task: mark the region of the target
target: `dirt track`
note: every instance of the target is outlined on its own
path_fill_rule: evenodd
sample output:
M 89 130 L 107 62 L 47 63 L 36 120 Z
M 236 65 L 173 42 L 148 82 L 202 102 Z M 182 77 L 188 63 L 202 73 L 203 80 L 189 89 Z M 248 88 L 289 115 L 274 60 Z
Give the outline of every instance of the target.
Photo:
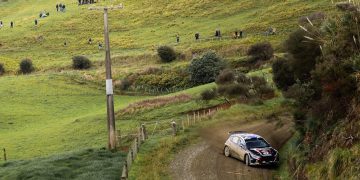
M 258 134 L 262 136 L 274 147 L 278 150 L 292 135 L 291 128 L 292 124 L 288 121 L 281 121 L 284 123 L 281 126 L 276 122 L 259 121 L 252 123 L 246 123 L 242 122 L 228 123 L 200 130 L 203 141 L 184 150 L 177 155 L 171 165 L 172 179 L 191 180 L 195 179 L 200 180 L 213 180 L 217 179 L 221 180 L 244 179 L 273 179 L 272 175 L 273 171 L 272 169 L 261 167 L 247 167 L 240 161 L 232 158 L 228 158 L 223 155 L 223 146 L 229 131 L 240 130 Z

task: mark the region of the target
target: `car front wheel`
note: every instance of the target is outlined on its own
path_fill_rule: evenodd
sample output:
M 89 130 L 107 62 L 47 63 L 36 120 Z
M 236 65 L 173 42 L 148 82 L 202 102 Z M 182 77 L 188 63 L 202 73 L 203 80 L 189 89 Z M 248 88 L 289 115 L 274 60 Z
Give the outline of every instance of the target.
M 249 166 L 250 166 L 250 159 L 248 155 L 245 155 L 244 160 L 246 165 Z
M 227 146 L 225 146 L 224 149 L 224 154 L 226 157 L 230 157 L 230 148 Z

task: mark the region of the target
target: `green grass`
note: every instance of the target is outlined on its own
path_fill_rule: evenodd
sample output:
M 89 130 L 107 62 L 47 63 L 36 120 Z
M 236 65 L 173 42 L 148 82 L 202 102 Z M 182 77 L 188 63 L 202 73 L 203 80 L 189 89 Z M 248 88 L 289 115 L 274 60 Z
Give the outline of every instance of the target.
M 124 1 L 125 9 L 110 12 L 109 19 L 111 32 L 110 36 L 111 40 L 112 51 L 115 56 L 126 56 L 141 55 L 145 53 L 154 54 L 156 46 L 163 44 L 173 45 L 178 51 L 187 51 L 210 48 L 225 52 L 234 47 L 245 47 L 255 42 L 264 41 L 272 41 L 276 47 L 297 25 L 297 19 L 312 12 L 319 11 L 333 11 L 332 5 L 329 0 L 313 0 L 309 1 L 293 0 L 286 1 L 280 0 L 261 0 L 257 1 L 249 0 L 238 1 L 228 0 L 210 0 L 198 1 L 178 0 L 170 1 L 164 0 L 156 1 L 138 0 Z M 17 0 L 12 0 L 8 2 L 0 2 L 0 16 L 5 25 L 0 31 L 0 60 L 10 72 L 15 72 L 19 61 L 24 58 L 31 58 L 38 70 L 45 70 L 69 67 L 73 55 L 85 54 L 95 61 L 102 60 L 104 52 L 97 49 L 97 41 L 103 41 L 103 21 L 102 12 L 89 11 L 87 6 L 77 6 L 74 0 L 62 0 L 67 6 L 67 13 L 56 12 L 55 7 L 56 2 L 44 0 L 29 1 Z M 230 36 L 234 30 L 244 29 L 247 38 L 240 40 L 204 41 L 194 43 L 194 32 L 201 32 L 201 38 L 211 37 L 216 28 L 221 28 L 224 36 Z M 33 22 L 41 10 L 46 10 L 50 12 L 50 16 L 39 21 L 39 27 L 34 27 Z M 261 34 L 271 26 L 277 28 L 278 35 L 265 37 Z M 179 45 L 174 44 L 177 32 L 180 36 L 182 41 Z M 10 21 L 15 21 L 15 29 L 8 28 Z M 88 45 L 87 41 L 91 37 L 94 41 L 94 45 Z M 64 41 L 68 41 L 68 47 L 63 46 Z M 112 1 L 113 5 L 123 1 Z M 43 37 L 42 42 L 37 39 Z M 106 1 L 100 4 L 111 3 Z
M 98 180 L 102 179 L 106 180 L 113 179 L 119 179 L 121 172 L 120 170 L 123 164 L 125 157 L 125 153 L 112 153 L 106 150 L 87 149 L 78 151 L 70 152 L 66 154 L 61 154 L 44 158 L 40 158 L 29 160 L 22 160 L 5 163 L 0 163 L 0 179 L 79 179 Z
M 0 128 L 0 146 L 6 148 L 9 160 L 38 157 L 61 152 L 90 147 L 99 147 L 106 146 L 106 112 L 105 91 L 95 86 L 74 83 L 72 80 L 60 74 L 56 74 L 42 75 L 38 75 L 1 77 L 0 80 Z M 120 109 L 131 103 L 147 97 L 125 96 L 115 96 L 115 108 Z

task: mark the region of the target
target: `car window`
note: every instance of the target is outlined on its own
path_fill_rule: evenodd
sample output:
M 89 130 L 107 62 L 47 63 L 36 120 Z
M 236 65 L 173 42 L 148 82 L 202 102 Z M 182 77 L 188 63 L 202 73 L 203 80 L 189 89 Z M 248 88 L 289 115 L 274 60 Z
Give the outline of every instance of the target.
M 233 136 L 232 138 L 231 136 L 231 141 L 236 144 L 238 144 L 239 140 L 239 137 L 235 136 Z
M 256 138 L 252 139 L 246 140 L 246 145 L 248 149 L 255 148 L 260 148 L 269 147 L 270 145 L 262 138 Z

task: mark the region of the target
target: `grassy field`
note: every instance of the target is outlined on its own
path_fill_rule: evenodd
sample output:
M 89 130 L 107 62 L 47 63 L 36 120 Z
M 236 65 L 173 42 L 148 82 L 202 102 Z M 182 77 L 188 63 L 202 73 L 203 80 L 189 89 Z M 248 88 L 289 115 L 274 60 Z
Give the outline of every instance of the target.
M 276 47 L 297 24 L 297 18 L 316 11 L 330 11 L 331 4 L 329 0 L 313 0 L 309 1 L 291 0 L 286 1 L 280 0 L 262 0 L 258 1 L 246 0 L 242 1 L 222 0 L 207 0 L 195 2 L 184 0 L 166 1 L 168 0 L 155 1 L 137 0 L 139 1 L 124 1 L 125 9 L 110 12 L 110 34 L 112 51 L 115 56 L 130 56 L 154 53 L 157 46 L 164 44 L 173 45 L 179 51 L 190 51 L 202 49 L 218 49 L 223 52 L 236 51 L 258 41 L 271 41 Z M 7 2 L 0 2 L 0 16 L 5 26 L 0 31 L 0 63 L 4 63 L 7 70 L 11 73 L 16 72 L 18 62 L 24 58 L 31 58 L 34 62 L 37 70 L 61 69 L 68 68 L 73 55 L 87 55 L 94 61 L 103 60 L 103 52 L 97 49 L 97 42 L 103 42 L 103 31 L 102 27 L 103 21 L 102 13 L 88 10 L 89 5 L 78 6 L 75 0 L 62 0 L 67 6 L 66 13 L 56 12 L 55 8 L 56 2 L 44 0 L 28 1 L 12 0 Z M 204 41 L 194 42 L 194 32 L 200 32 L 202 39 L 211 38 L 216 28 L 220 28 L 225 36 L 231 36 L 233 31 L 243 29 L 247 38 L 239 40 Z M 42 10 L 50 11 L 50 16 L 39 20 L 38 28 L 34 26 L 34 21 Z M 278 36 L 264 36 L 263 34 L 270 27 L 277 28 Z M 181 36 L 180 44 L 174 44 L 176 33 Z M 10 20 L 15 22 L 15 28 L 9 28 Z M 89 37 L 95 41 L 92 45 L 87 44 Z M 116 0 L 110 3 L 117 4 L 123 1 Z M 111 2 L 105 1 L 100 1 L 102 5 Z M 68 45 L 63 47 L 65 40 Z
M 70 151 L 90 147 L 99 147 L 106 146 L 106 114 L 105 91 L 95 86 L 80 84 L 75 83 L 62 74 L 52 74 L 42 75 L 37 75 L 0 77 L 0 90 L 1 94 L 0 99 L 0 146 L 6 148 L 8 152 L 8 160 L 16 159 L 31 158 L 66 151 Z M 125 96 L 115 96 L 115 109 L 123 108 L 130 103 L 146 98 L 147 97 Z
M 21 160 L 0 164 L 0 179 L 87 179 L 91 180 L 110 179 L 119 179 L 120 173 L 119 169 L 123 166 L 124 153 L 112 153 L 103 149 L 87 149 L 79 151 L 71 152 L 43 158 L 38 158 L 30 160 Z

